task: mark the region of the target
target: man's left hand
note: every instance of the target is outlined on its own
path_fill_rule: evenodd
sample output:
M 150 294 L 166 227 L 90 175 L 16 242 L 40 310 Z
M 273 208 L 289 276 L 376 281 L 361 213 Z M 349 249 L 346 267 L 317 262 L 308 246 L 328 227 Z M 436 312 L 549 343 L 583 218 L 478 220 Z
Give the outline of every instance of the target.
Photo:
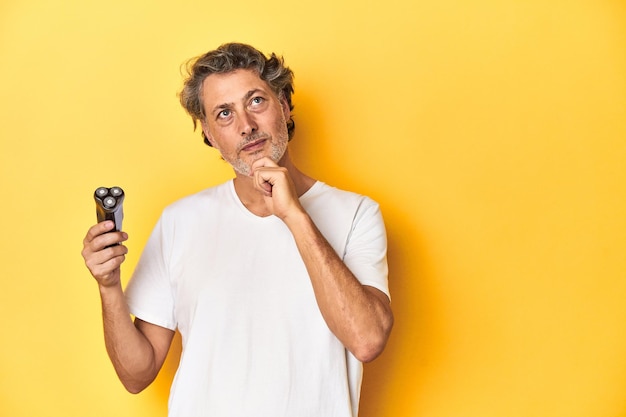
M 304 210 L 301 205 L 293 182 L 286 168 L 281 167 L 268 157 L 264 157 L 254 162 L 252 165 L 254 187 L 263 194 L 267 207 L 271 213 L 284 220 L 292 213 L 300 213 Z

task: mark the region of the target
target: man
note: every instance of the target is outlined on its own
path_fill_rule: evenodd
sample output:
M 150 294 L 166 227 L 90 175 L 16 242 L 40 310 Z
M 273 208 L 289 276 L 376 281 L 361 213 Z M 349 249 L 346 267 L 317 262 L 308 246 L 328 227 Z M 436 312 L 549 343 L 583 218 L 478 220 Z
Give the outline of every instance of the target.
M 180 200 L 166 208 L 153 231 L 124 295 L 120 282 L 120 268 L 126 253 L 127 233 L 114 231 L 112 222 L 102 222 L 89 229 L 84 241 L 83 256 L 100 289 L 106 347 L 120 380 L 130 392 L 138 393 L 153 381 L 164 362 L 176 328 L 182 335 L 183 349 L 179 367 L 170 393 L 169 416 L 353 417 L 357 416 L 363 362 L 371 361 L 383 351 L 394 321 L 388 298 L 385 230 L 377 203 L 368 198 L 333 188 L 300 172 L 290 158 L 288 143 L 296 127 L 291 116 L 292 73 L 274 53 L 269 58 L 246 44 L 225 44 L 193 61 L 179 99 L 194 121 L 200 123 L 205 142 L 219 151 L 235 172 L 235 179 Z

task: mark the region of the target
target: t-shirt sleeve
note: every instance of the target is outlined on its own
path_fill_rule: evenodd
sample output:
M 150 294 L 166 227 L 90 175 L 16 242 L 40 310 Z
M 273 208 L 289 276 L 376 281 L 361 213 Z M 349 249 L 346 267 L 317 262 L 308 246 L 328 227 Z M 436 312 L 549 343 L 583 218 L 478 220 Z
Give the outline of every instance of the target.
M 387 238 L 384 223 L 379 205 L 368 197 L 364 197 L 355 214 L 351 231 L 347 241 L 344 257 L 344 262 L 356 277 L 361 284 L 374 287 L 385 293 L 389 298 L 387 252 Z
M 167 242 L 171 241 L 167 236 L 166 222 L 162 216 L 157 223 L 150 236 L 134 272 L 125 290 L 125 295 L 131 314 L 144 321 L 173 330 L 176 330 L 175 307 L 173 292 L 171 283 L 166 265 L 166 260 L 168 255 Z

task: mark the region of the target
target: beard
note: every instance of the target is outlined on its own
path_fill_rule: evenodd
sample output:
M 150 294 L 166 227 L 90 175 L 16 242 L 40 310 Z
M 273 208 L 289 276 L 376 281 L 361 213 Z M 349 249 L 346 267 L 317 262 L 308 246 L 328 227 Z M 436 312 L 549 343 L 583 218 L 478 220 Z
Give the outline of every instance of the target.
M 236 172 L 243 175 L 248 176 L 252 175 L 252 164 L 257 160 L 267 156 L 277 164 L 285 153 L 289 139 L 287 125 L 283 115 L 276 126 L 276 136 L 263 132 L 254 133 L 246 137 L 237 147 L 235 154 L 230 156 L 222 154 L 222 158 L 231 165 Z M 253 155 L 249 159 L 245 160 L 241 158 L 241 151 L 248 145 L 254 142 L 263 139 L 268 140 L 270 145 L 269 153 L 263 152 Z

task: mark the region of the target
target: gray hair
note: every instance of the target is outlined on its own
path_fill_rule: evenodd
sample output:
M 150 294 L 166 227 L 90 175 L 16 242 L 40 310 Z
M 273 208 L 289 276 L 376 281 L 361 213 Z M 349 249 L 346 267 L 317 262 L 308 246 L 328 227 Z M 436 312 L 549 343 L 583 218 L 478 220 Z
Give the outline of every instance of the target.
M 293 72 L 284 65 L 284 60 L 273 53 L 268 58 L 261 52 L 249 45 L 238 43 L 227 43 L 199 57 L 194 58 L 187 62 L 186 67 L 187 76 L 184 82 L 184 86 L 179 95 L 180 102 L 192 119 L 195 131 L 198 121 L 203 121 L 206 117 L 204 106 L 201 99 L 203 82 L 209 75 L 219 73 L 227 73 L 240 69 L 246 69 L 255 71 L 261 79 L 265 81 L 279 98 L 284 97 L 290 109 L 293 110 L 291 96 L 294 92 L 293 81 Z M 295 131 L 295 123 L 291 116 L 287 123 L 288 136 L 290 141 Z M 211 145 L 202 131 L 205 144 Z

